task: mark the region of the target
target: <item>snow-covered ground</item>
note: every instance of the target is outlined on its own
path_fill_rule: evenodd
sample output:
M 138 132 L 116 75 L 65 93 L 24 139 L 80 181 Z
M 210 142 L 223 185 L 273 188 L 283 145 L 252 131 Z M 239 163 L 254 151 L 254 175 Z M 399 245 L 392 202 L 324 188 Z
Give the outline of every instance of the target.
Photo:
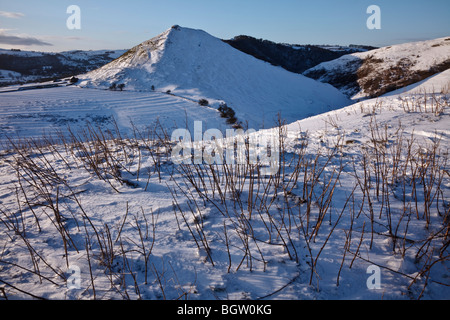
M 151 119 L 161 119 L 169 135 L 172 128 L 192 127 L 192 120 L 203 120 L 203 128 L 226 128 L 216 110 L 185 99 L 159 92 L 113 91 L 72 87 L 0 93 L 2 136 L 38 137 L 42 130 L 67 124 L 83 129 L 91 142 L 82 142 L 83 136 L 75 134 L 59 144 L 39 146 L 23 140 L 2 150 L 0 163 L 0 298 L 97 299 L 342 299 L 449 299 L 449 242 L 450 182 L 448 158 L 450 111 L 446 72 L 416 86 L 413 93 L 404 92 L 358 103 L 347 107 L 294 122 L 289 121 L 285 127 L 258 131 L 252 135 L 277 138 L 282 149 L 279 171 L 274 175 L 261 175 L 257 164 L 197 165 L 175 165 L 170 150 L 176 143 L 168 141 L 155 127 L 145 129 Z M 117 120 L 121 134 L 114 130 L 112 117 Z M 139 131 L 134 135 L 131 119 Z M 243 97 L 257 93 L 239 92 Z
M 44 133 L 51 134 L 66 130 L 68 125 L 74 130 L 85 128 L 88 122 L 96 126 L 103 126 L 111 128 L 115 119 L 124 134 L 133 135 L 133 125 L 141 129 L 148 127 L 154 127 L 158 121 L 168 129 L 183 128 L 187 127 L 193 131 L 193 121 L 199 119 L 208 119 L 208 124 L 212 127 L 222 129 L 227 127 L 225 120 L 221 119 L 217 110 L 191 101 L 163 93 L 153 92 L 143 92 L 115 91 L 92 89 L 84 89 L 71 86 L 53 88 L 16 91 L 1 93 L 0 108 L 0 140 L 3 144 L 7 140 L 23 137 L 40 138 Z

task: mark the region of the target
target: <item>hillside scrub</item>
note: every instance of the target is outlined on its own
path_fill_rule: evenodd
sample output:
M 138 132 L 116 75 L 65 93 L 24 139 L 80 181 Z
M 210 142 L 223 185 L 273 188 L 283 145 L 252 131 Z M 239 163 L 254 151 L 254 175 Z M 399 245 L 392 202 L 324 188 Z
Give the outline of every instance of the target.
M 334 60 L 320 64 L 303 72 L 304 75 L 320 81 L 331 84 L 349 97 L 358 98 L 374 98 L 421 81 L 449 69 L 450 65 L 449 47 L 450 43 L 447 39 L 440 38 L 438 39 L 394 45 L 364 52 L 346 55 Z
M 412 71 L 411 68 L 415 62 L 408 58 L 404 58 L 398 61 L 396 65 L 388 69 L 383 69 L 379 66 L 383 64 L 383 59 L 378 59 L 371 57 L 367 57 L 357 72 L 357 80 L 359 88 L 365 92 L 369 98 L 374 98 L 393 91 L 421 81 L 433 75 L 446 70 L 450 68 L 450 59 L 435 65 L 427 70 L 416 70 Z

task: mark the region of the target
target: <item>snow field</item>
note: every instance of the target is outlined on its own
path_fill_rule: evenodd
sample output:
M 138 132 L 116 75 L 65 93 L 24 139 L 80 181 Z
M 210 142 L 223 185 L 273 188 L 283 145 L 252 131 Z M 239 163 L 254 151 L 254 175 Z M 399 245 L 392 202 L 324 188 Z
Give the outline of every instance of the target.
M 153 92 L 118 92 L 106 90 L 88 89 L 82 89 L 75 87 L 60 87 L 54 88 L 1 93 L 0 108 L 0 142 L 5 143 L 10 139 L 14 139 L 22 137 L 39 138 L 44 134 L 53 135 L 61 131 L 65 131 L 69 125 L 74 130 L 83 129 L 88 122 L 95 126 L 101 126 L 113 128 L 113 122 L 116 121 L 122 133 L 133 135 L 133 126 L 141 128 L 152 127 L 159 123 L 168 129 L 183 128 L 193 129 L 193 122 L 197 119 L 208 119 L 208 125 L 221 129 L 226 127 L 225 122 L 213 108 L 199 106 L 198 103 L 187 100 L 163 93 Z

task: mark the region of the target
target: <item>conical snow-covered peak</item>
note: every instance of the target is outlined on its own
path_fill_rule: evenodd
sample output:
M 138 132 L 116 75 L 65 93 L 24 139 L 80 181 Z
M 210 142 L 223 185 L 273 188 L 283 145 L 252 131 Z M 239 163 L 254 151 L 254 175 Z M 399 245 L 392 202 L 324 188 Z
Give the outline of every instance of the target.
M 289 122 L 344 106 L 349 103 L 348 99 L 333 87 L 271 65 L 235 49 L 226 43 L 202 30 L 174 26 L 161 34 L 136 46 L 114 61 L 96 70 L 80 76 L 81 86 L 99 88 L 109 88 L 113 83 L 126 85 L 124 90 L 153 91 L 164 93 L 170 90 L 172 94 L 195 100 L 207 99 L 214 108 L 222 101 L 235 110 L 237 117 L 258 127 L 272 125 L 278 113 Z
M 173 54 L 180 54 L 180 50 L 184 50 L 188 49 L 190 51 L 198 47 L 200 48 L 202 43 L 214 42 L 214 46 L 223 45 L 222 41 L 209 35 L 205 31 L 180 27 L 179 25 L 174 25 L 166 31 L 155 37 L 145 41 L 134 47 L 117 59 L 99 70 L 103 71 L 107 69 L 115 68 L 115 69 L 127 67 L 132 68 L 152 65 L 158 63 L 160 59 L 165 52 L 165 49 L 169 47 L 177 52 Z M 100 75 L 100 72 L 95 71 L 91 74 L 96 74 Z
M 122 67 L 134 67 L 141 66 L 147 64 L 157 63 L 159 58 L 161 54 L 164 49 L 166 42 L 172 29 L 169 29 L 163 33 L 153 38 L 143 42 L 127 51 L 127 52 L 120 57 L 109 64 L 99 69 L 99 70 L 103 70 L 113 68 Z
M 186 28 L 175 25 L 159 35 L 155 37 L 145 41 L 134 47 L 117 59 L 106 65 L 85 75 L 79 76 L 83 79 L 82 86 L 93 87 L 108 87 L 113 83 L 124 83 L 129 90 L 149 90 L 152 86 L 157 87 L 167 87 L 167 82 L 162 86 L 160 74 L 154 74 L 158 65 L 163 72 L 166 80 L 171 80 L 172 76 L 178 77 L 178 73 L 174 70 L 182 70 L 186 67 L 194 65 L 198 66 L 203 63 L 203 58 L 207 56 L 207 49 L 217 51 L 218 47 L 228 47 L 228 45 L 216 38 L 201 30 Z M 175 89 L 174 85 L 177 81 L 167 81 L 170 82 L 171 89 Z M 150 87 L 148 81 L 152 82 Z

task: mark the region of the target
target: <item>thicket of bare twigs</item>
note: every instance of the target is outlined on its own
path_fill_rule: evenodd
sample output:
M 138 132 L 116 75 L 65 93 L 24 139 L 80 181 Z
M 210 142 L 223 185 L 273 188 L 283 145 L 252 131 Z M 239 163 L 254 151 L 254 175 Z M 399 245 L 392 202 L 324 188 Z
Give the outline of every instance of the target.
M 88 125 L 84 131 L 75 133 L 69 128 L 67 134 L 43 138 L 39 141 L 28 139 L 12 141 L 1 159 L 17 173 L 14 185 L 15 204 L 10 207 L 0 206 L 0 225 L 3 241 L 0 250 L 0 270 L 14 270 L 26 275 L 29 280 L 65 288 L 68 280 L 69 259 L 73 256 L 88 262 L 90 273 L 90 284 L 84 291 L 85 297 L 96 299 L 115 297 L 126 299 L 147 298 L 141 294 L 143 286 L 151 283 L 159 288 L 159 299 L 188 299 L 196 286 L 179 283 L 172 267 L 171 280 L 166 269 L 152 260 L 152 250 L 157 244 L 158 213 L 144 211 L 130 212 L 127 205 L 119 224 L 94 223 L 95 212 L 86 211 L 79 195 L 86 191 L 83 186 L 70 183 L 65 173 L 81 168 L 119 194 L 121 186 L 140 188 L 145 192 L 152 177 L 165 185 L 173 198 L 173 213 L 179 230 L 187 230 L 205 263 L 214 267 L 225 258 L 226 272 L 265 270 L 273 248 L 279 248 L 289 260 L 309 266 L 309 285 L 319 288 L 320 272 L 317 267 L 324 250 L 330 246 L 342 253 L 335 286 L 340 286 L 340 274 L 359 260 L 373 264 L 404 277 L 413 298 L 422 298 L 434 267 L 449 259 L 450 203 L 443 195 L 443 184 L 449 181 L 448 150 L 442 149 L 438 138 L 428 145 L 419 144 L 412 135 L 406 135 L 400 125 L 394 137 L 378 122 L 375 114 L 371 113 L 369 142 L 353 147 L 359 150 L 354 157 L 347 156 L 346 150 L 351 143 L 343 135 L 325 144 L 313 143 L 305 133 L 294 148 L 288 147 L 285 125 L 280 121 L 277 134 L 280 155 L 278 172 L 270 176 L 261 174 L 261 165 L 250 161 L 242 164 L 172 164 L 170 156 L 173 145 L 164 129 L 158 124 L 145 131 L 135 129 L 132 137 L 122 136 L 117 125 L 112 130 L 104 130 Z M 367 246 L 371 249 L 377 241 L 389 239 L 392 254 L 404 257 L 414 257 L 417 271 L 413 276 L 374 262 L 361 250 Z M 419 101 L 404 99 L 402 104 L 405 112 L 427 112 L 440 116 L 448 107 L 448 102 L 431 95 Z M 58 244 L 64 251 L 65 261 L 55 266 L 38 250 L 43 236 L 52 231 L 60 236 Z M 41 299 L 38 293 L 27 291 L 0 274 L 3 299 L 15 295 Z M 28 258 L 14 259 L 5 252 L 19 246 L 27 251 Z M 420 237 L 410 234 L 411 225 L 421 225 L 425 233 Z M 206 222 L 214 218 L 214 231 Z

